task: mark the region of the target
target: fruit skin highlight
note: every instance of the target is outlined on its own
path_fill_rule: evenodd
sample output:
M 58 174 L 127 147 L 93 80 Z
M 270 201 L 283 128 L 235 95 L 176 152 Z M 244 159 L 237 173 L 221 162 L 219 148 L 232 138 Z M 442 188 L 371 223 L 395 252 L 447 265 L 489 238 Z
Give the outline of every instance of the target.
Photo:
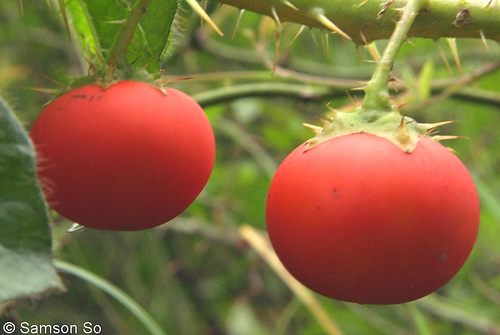
M 37 172 L 49 205 L 62 215 L 84 226 L 108 230 L 140 230 L 157 226 L 174 218 L 186 209 L 197 197 L 209 179 L 215 159 L 215 142 L 210 124 L 203 110 L 191 97 L 175 89 L 167 88 L 162 91 L 148 84 L 130 81 L 121 81 L 106 88 L 93 84 L 80 87 L 61 96 L 49 103 L 36 120 L 30 134 L 37 150 Z
M 334 138 L 306 150 L 306 143 L 295 149 L 283 162 L 273 178 L 268 195 L 266 212 L 267 226 L 272 244 L 277 254 L 290 273 L 311 290 L 333 299 L 366 304 L 390 304 L 403 303 L 424 297 L 447 283 L 462 268 L 474 245 L 478 231 L 480 210 L 478 196 L 473 180 L 463 163 L 444 146 L 426 137 L 420 137 L 414 151 L 408 155 L 389 140 L 371 134 L 355 133 Z

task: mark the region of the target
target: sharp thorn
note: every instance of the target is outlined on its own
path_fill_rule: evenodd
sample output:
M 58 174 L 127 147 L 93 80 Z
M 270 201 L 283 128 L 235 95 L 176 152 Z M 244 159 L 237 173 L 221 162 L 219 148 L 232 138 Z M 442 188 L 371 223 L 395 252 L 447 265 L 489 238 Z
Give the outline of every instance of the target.
M 71 36 L 70 32 L 68 16 L 66 10 L 66 5 L 64 0 L 58 0 L 58 1 L 63 19 L 64 24 L 68 37 L 69 40 L 71 40 Z
M 398 92 L 398 89 L 396 83 L 397 80 L 393 78 L 391 78 L 389 82 L 389 83 L 393 88 L 395 92 Z
M 273 17 L 276 23 L 275 28 L 275 50 L 272 69 L 271 76 L 273 77 L 276 70 L 278 60 L 280 45 L 281 37 L 281 33 L 283 28 L 275 7 L 273 5 L 272 10 Z
M 167 85 L 171 83 L 183 81 L 188 80 L 192 80 L 190 79 L 196 78 L 192 76 L 190 77 L 183 77 L 167 78 L 163 78 L 159 80 L 158 80 L 161 85 Z
M 71 227 L 65 232 L 70 233 L 74 233 L 80 231 L 82 231 L 85 227 L 77 223 L 73 223 Z
M 115 20 L 105 21 L 106 24 L 123 24 L 128 20 L 124 19 L 121 19 L 123 20 Z
M 480 36 L 483 44 L 488 52 L 490 51 L 489 45 L 488 44 L 483 30 L 480 30 Z
M 397 12 L 402 12 L 404 11 L 404 7 L 399 7 L 401 8 L 390 8 L 390 10 Z
M 415 46 L 415 43 L 411 42 L 413 41 L 408 38 L 406 38 L 406 42 L 412 46 Z
M 442 47 L 439 41 L 440 40 L 435 40 L 436 45 L 438 49 L 440 55 L 444 63 L 450 74 L 451 76 L 453 73 L 451 67 L 449 63 Z
M 364 1 L 357 5 L 356 4 L 356 8 L 360 8 L 361 7 L 369 1 L 370 0 L 364 0 Z
M 338 110 L 332 107 L 331 106 L 331 102 L 328 102 L 326 106 L 328 110 L 329 109 L 331 112 L 335 113 L 339 112 Z M 331 119 L 330 120 L 334 119 L 330 116 L 327 116 Z
M 313 41 L 316 47 L 319 47 L 319 44 L 313 30 L 311 29 L 310 28 L 310 33 Z
M 449 45 L 451 50 L 456 64 L 462 77 L 464 75 L 463 72 L 461 65 L 460 59 L 459 57 L 458 50 L 456 42 L 456 38 L 447 38 L 447 41 Z
M 363 60 L 359 46 L 360 45 L 356 45 L 356 50 L 358 58 L 358 60 L 361 64 L 363 61 Z
M 242 9 L 239 12 L 239 14 L 234 30 L 232 37 L 232 39 L 234 39 L 237 31 L 240 25 L 241 20 L 243 15 L 245 11 L 246 10 Z
M 290 8 L 296 11 L 299 11 L 299 9 L 294 5 L 290 2 L 286 0 L 284 0 L 283 3 Z
M 344 91 L 346 92 L 347 96 L 350 101 L 352 105 L 356 106 L 360 106 L 361 105 L 360 101 L 356 98 L 355 98 L 350 94 L 348 90 Z
M 303 123 L 302 125 L 312 130 L 314 133 L 319 134 L 323 129 L 322 127 L 306 123 Z
M 340 35 L 349 40 L 352 40 L 352 38 L 344 32 L 338 27 L 329 19 L 325 16 L 321 9 L 316 9 L 313 13 L 313 17 L 324 26 L 330 30 Z
M 302 25 L 297 33 L 290 43 L 290 45 L 294 43 L 296 40 L 306 27 L 305 25 Z
M 281 30 L 282 25 L 278 15 L 275 7 L 273 6 L 271 9 L 272 15 L 277 24 L 280 28 Z
M 328 56 L 329 58 L 329 38 L 328 31 L 325 31 L 323 35 L 321 36 L 323 37 L 322 40 L 323 44 L 324 52 L 327 58 Z
M 443 135 L 434 135 L 436 136 L 432 136 L 432 139 L 438 142 L 443 141 L 441 140 L 459 139 L 469 139 L 466 137 L 461 136 Z
M 363 32 L 362 31 L 361 29 L 359 32 L 361 39 L 362 40 L 364 45 L 368 45 L 368 42 Z
M 217 26 L 206 12 L 200 5 L 196 0 L 185 0 L 192 9 L 206 22 L 221 36 L 225 36 L 222 32 Z
M 366 85 L 368 81 L 360 80 L 355 80 L 354 79 L 350 80 L 351 82 L 359 84 Z
M 434 123 L 419 123 L 419 126 L 423 129 L 431 130 L 444 125 L 451 124 L 457 122 L 456 120 L 451 120 L 449 121 L 445 121 Z
M 58 89 L 43 88 L 31 87 L 21 87 L 21 88 L 32 91 L 38 92 L 45 93 L 53 95 L 55 95 L 61 91 Z
M 70 85 L 67 85 L 51 77 L 44 75 L 43 76 L 44 78 L 56 84 L 66 90 L 69 90 L 71 88 Z M 29 87 L 28 89 L 30 89 Z

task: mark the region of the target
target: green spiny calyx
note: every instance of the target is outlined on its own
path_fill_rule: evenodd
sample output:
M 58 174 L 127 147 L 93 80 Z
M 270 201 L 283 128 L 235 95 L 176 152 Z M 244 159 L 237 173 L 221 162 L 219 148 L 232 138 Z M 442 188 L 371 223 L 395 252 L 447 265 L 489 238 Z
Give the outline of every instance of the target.
M 308 141 L 306 150 L 310 149 L 319 144 L 336 137 L 356 133 L 367 133 L 388 139 L 406 153 L 413 152 L 420 136 L 428 136 L 438 126 L 450 122 L 443 122 L 436 124 L 421 124 L 408 117 L 401 115 L 398 109 L 392 105 L 387 86 L 392 77 L 391 73 L 397 53 L 406 39 L 409 31 L 415 19 L 422 11 L 426 4 L 426 0 L 408 0 L 400 19 L 396 24 L 394 31 L 381 57 L 378 61 L 373 75 L 364 88 L 365 96 L 362 105 L 358 106 L 352 113 L 346 113 L 333 110 L 328 120 L 323 120 L 323 127 L 310 126 L 316 133 L 316 137 Z
M 406 153 L 412 153 L 418 142 L 419 136 L 425 136 L 438 141 L 443 139 L 456 138 L 453 136 L 433 136 L 432 132 L 437 127 L 454 121 L 447 121 L 430 124 L 417 122 L 413 119 L 403 115 L 396 109 L 390 112 L 373 110 L 366 110 L 360 105 L 352 112 L 345 112 L 334 110 L 328 115 L 328 120 L 321 120 L 323 127 L 316 126 L 308 124 L 304 124 L 315 132 L 316 136 L 307 141 L 306 151 L 322 143 L 334 138 L 346 135 L 358 133 L 366 133 L 385 138 L 393 143 Z

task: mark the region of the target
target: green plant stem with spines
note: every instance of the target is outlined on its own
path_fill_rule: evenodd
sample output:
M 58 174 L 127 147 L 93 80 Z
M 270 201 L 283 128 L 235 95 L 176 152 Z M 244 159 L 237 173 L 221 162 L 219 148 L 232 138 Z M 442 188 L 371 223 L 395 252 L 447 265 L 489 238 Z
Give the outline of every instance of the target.
M 362 107 L 363 110 L 373 110 L 392 111 L 392 105 L 389 97 L 388 84 L 391 79 L 391 73 L 397 54 L 405 40 L 410 29 L 420 11 L 425 7 L 427 1 L 423 0 L 409 0 L 404 10 L 401 18 L 396 25 L 394 32 L 389 41 L 380 59 L 377 63 L 374 73 L 371 79 L 367 84 L 365 90 L 365 96 Z
M 283 0 L 214 0 L 219 2 L 273 17 L 273 10 L 282 22 L 293 22 L 312 27 L 325 28 L 324 24 L 314 15 L 317 9 L 321 9 L 321 13 L 343 31 L 349 35 L 356 44 L 364 44 L 375 40 L 386 39 L 390 37 L 394 28 L 394 22 L 399 19 L 400 9 L 407 5 L 407 0 L 382 1 L 368 0 L 289 0 L 295 8 L 291 7 Z M 408 34 L 409 37 L 419 37 L 437 39 L 445 37 L 454 38 L 480 38 L 482 34 L 485 38 L 500 41 L 500 4 L 497 0 L 490 3 L 486 0 L 465 2 L 452 0 L 434 0 L 426 3 L 425 14 L 418 17 Z M 388 7 L 383 13 L 384 6 L 389 3 Z
M 323 120 L 323 127 L 308 125 L 317 135 L 308 141 L 305 150 L 309 150 L 324 142 L 340 136 L 358 133 L 372 134 L 386 139 L 392 142 L 406 153 L 412 153 L 416 147 L 420 136 L 426 135 L 432 129 L 446 123 L 426 124 L 419 124 L 409 117 L 401 116 L 397 108 L 392 105 L 389 94 L 388 85 L 391 79 L 391 73 L 394 61 L 402 45 L 406 39 L 409 31 L 415 19 L 427 5 L 427 0 L 409 0 L 406 5 L 380 60 L 377 61 L 376 68 L 372 77 L 365 87 L 365 97 L 362 105 L 356 108 L 353 113 L 345 113 L 333 110 L 328 120 Z
M 127 51 L 130 44 L 133 39 L 134 33 L 141 19 L 152 0 L 138 0 L 131 9 L 129 16 L 123 24 L 114 42 L 108 63 L 122 69 L 128 70 L 130 66 L 127 60 Z

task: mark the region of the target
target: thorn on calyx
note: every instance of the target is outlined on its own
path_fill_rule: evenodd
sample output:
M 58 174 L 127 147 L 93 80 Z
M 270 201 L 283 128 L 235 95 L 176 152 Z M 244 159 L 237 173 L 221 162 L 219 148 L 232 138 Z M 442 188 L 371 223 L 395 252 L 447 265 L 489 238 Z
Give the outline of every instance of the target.
M 437 142 L 439 142 L 443 140 L 457 139 L 461 138 L 462 139 L 467 139 L 467 137 L 460 136 L 446 135 L 434 135 L 436 136 L 432 136 L 432 139 Z
M 319 126 L 314 125 L 306 123 L 303 123 L 302 125 L 310 129 L 317 135 L 323 130 L 323 128 Z

